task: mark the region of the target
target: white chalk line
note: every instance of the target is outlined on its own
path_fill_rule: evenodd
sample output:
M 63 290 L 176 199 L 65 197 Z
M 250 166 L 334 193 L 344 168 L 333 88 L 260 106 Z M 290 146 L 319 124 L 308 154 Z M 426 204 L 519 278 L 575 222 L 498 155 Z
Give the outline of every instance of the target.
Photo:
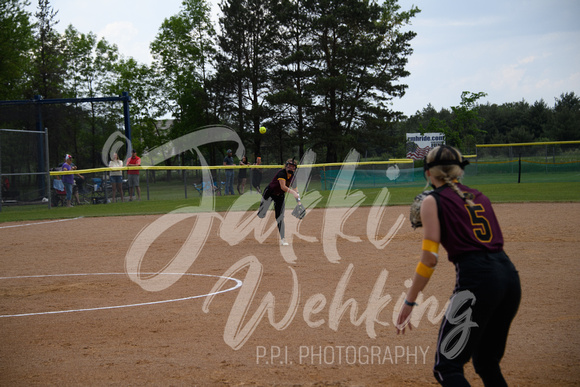
M 142 275 L 180 275 L 199 276 L 225 279 L 235 281 L 236 283 L 233 287 L 210 293 L 205 294 L 173 299 L 140 303 L 119 305 L 111 306 L 65 310 L 57 311 L 40 312 L 19 314 L 5 315 L 0 315 L 0 318 L 45 315 L 66 313 L 79 312 L 102 310 L 116 309 L 140 306 L 144 306 L 175 302 L 211 296 L 224 293 L 235 290 L 242 286 L 242 281 L 231 277 L 205 274 L 183 273 L 138 273 Z M 0 277 L 0 280 L 11 279 L 41 278 L 52 277 L 85 276 L 128 275 L 126 273 L 81 273 L 79 274 L 65 274 L 43 275 L 37 275 L 10 277 Z
M 45 224 L 61 222 L 62 222 L 81 219 L 84 217 L 75 217 L 77 218 L 63 219 L 40 222 L 23 224 L 15 225 L 4 226 L 0 226 L 0 229 L 2 229 L 20 227 L 28 226 Z

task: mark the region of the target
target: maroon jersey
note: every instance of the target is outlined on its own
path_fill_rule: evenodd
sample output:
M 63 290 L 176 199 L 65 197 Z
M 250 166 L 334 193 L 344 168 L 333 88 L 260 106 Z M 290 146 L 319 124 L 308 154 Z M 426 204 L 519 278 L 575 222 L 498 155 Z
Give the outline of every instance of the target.
M 285 192 L 281 189 L 280 185 L 279 180 L 285 180 L 286 186 L 291 188 L 291 184 L 294 174 L 287 173 L 286 169 L 280 169 L 276 174 L 270 183 L 268 187 L 272 195 L 276 195 L 275 196 L 284 194 Z
M 449 260 L 453 262 L 458 256 L 465 253 L 483 251 L 498 252 L 503 250 L 503 239 L 502 232 L 489 199 L 480 192 L 461 184 L 456 183 L 457 187 L 476 204 L 471 207 L 454 191 L 448 186 L 441 187 L 432 193 L 437 201 L 441 233 L 441 243 L 448 253 Z

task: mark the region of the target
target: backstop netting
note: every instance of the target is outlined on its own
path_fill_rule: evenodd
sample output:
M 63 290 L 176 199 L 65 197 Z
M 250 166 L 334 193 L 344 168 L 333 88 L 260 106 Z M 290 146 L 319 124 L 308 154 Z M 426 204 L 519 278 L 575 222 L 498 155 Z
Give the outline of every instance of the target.
M 4 128 L 0 130 L 0 166 L 2 185 L 2 203 L 24 202 L 36 201 L 46 195 L 46 159 L 45 134 L 38 131 L 25 131 L 17 129 Z
M 29 100 L 0 101 L 0 179 L 2 183 L 2 195 L 0 205 L 5 204 L 35 204 L 39 202 L 47 202 L 50 191 L 50 179 L 47 175 L 48 169 L 59 169 L 63 162 L 66 154 L 71 154 L 79 168 L 89 168 L 101 165 L 101 151 L 108 137 L 113 133 L 124 128 L 124 110 L 119 103 L 127 104 L 128 94 L 123 92 L 123 96 L 115 97 L 52 99 L 44 99 L 39 97 Z

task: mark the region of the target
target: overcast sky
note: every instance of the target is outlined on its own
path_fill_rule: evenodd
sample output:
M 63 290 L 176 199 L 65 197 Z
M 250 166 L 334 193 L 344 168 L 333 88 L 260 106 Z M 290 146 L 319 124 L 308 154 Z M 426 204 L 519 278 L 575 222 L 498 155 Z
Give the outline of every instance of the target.
M 483 92 L 489 94 L 479 102 L 499 104 L 524 100 L 531 103 L 543 99 L 550 106 L 554 105 L 555 98 L 566 92 L 580 93 L 580 0 L 492 0 L 484 1 L 448 0 L 400 0 L 399 4 L 406 10 L 415 5 L 422 10 L 412 21 L 410 28 L 418 34 L 412 42 L 414 53 L 409 59 L 408 69 L 412 74 L 401 82 L 409 86 L 404 98 L 394 100 L 393 108 L 410 116 L 430 103 L 438 110 L 459 104 L 462 91 Z M 163 20 L 179 12 L 182 0 L 50 0 L 50 4 L 58 11 L 58 28 L 61 32 L 70 24 L 83 33 L 93 32 L 118 46 L 121 54 L 132 57 L 143 63 L 150 63 L 149 44 L 155 37 Z M 37 0 L 31 0 L 31 9 L 36 10 Z M 220 10 L 213 4 L 214 14 Z M 218 0 L 210 0 L 216 5 Z

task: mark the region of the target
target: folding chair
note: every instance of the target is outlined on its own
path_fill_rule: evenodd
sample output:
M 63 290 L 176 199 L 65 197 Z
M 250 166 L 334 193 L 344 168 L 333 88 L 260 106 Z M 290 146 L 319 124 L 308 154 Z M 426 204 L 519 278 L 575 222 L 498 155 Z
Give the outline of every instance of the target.
M 52 187 L 53 189 L 52 202 L 52 206 L 56 207 L 60 205 L 64 206 L 66 202 L 66 191 L 64 185 L 64 184 L 61 179 L 55 179 L 54 178 Z
M 199 184 L 194 183 L 193 185 L 194 187 L 198 192 L 200 196 L 203 196 L 203 194 L 209 194 L 209 195 L 213 194 L 213 191 L 208 183 L 204 182 L 202 182 Z
M 105 198 L 105 193 L 103 184 L 101 178 L 94 178 L 92 179 L 93 183 L 92 202 L 94 204 L 102 204 L 106 203 Z

